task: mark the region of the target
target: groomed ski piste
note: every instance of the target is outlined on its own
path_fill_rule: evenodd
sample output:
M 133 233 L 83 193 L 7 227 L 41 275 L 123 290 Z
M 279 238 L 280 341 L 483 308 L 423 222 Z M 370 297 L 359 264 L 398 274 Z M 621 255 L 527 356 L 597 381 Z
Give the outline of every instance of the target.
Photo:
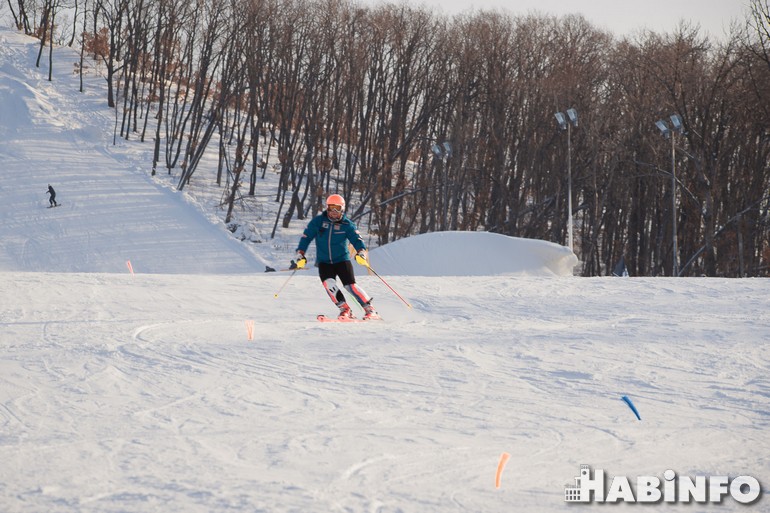
M 259 244 L 236 241 L 212 212 L 202 182 L 179 194 L 170 178 L 149 176 L 149 143 L 111 139 L 115 112 L 106 108 L 103 78 L 88 77 L 85 94 L 78 93 L 69 49 L 57 49 L 53 82 L 47 82 L 47 68 L 35 69 L 36 42 L 2 28 L 0 42 L 0 506 L 2 513 L 89 513 L 334 512 L 409 513 L 645 510 L 666 511 L 770 511 L 766 488 L 770 480 L 770 290 L 767 279 L 573 278 L 570 252 L 557 244 L 476 233 L 443 233 L 406 239 L 371 251 L 372 267 L 413 306 L 409 308 L 378 280 L 356 265 L 359 283 L 372 295 L 383 322 L 319 324 L 315 315 L 335 313 L 312 268 L 298 272 L 274 298 L 291 273 L 264 273 L 265 266 L 286 267 L 304 223 Z M 755 476 L 761 485 L 760 499 L 742 506 L 727 493 L 718 502 L 606 505 L 565 503 L 565 486 L 574 484 L 583 463 L 612 476 L 663 476 L 668 469 L 680 476 Z M 54 185 L 61 208 L 47 209 L 46 184 Z

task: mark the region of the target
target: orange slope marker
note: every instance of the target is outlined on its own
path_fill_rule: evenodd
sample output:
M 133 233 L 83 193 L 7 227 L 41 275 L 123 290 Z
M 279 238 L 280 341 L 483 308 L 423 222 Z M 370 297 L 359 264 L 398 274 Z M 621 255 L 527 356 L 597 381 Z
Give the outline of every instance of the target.
M 247 337 L 249 341 L 253 341 L 254 331 L 254 321 L 252 320 L 246 320 L 245 322 L 247 333 Z
M 504 468 L 510 457 L 511 456 L 507 452 L 503 452 L 500 457 L 497 469 L 495 482 L 495 486 L 498 490 L 501 485 L 501 475 Z

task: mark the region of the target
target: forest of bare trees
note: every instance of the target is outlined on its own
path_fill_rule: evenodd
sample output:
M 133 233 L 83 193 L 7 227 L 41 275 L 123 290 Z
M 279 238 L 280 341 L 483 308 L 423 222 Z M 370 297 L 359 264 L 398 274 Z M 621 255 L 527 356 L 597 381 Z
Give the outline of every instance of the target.
M 381 244 L 415 234 L 443 230 L 482 230 L 567 244 L 568 194 L 572 193 L 574 248 L 585 276 L 606 275 L 622 256 L 631 275 L 729 276 L 770 276 L 770 5 L 767 0 L 751 0 L 746 21 L 717 42 L 683 21 L 673 34 L 641 32 L 632 38 L 620 38 L 598 29 L 580 16 L 517 15 L 482 11 L 451 17 L 399 3 L 371 8 L 339 0 L 5 0 L 18 29 L 41 38 L 40 52 L 55 60 L 53 41 L 82 48 L 79 72 L 96 60 L 109 84 L 107 104 L 117 110 L 117 134 L 154 145 L 152 172 L 174 173 L 180 190 L 193 183 L 205 152 L 219 154 L 218 181 L 226 189 L 226 223 L 238 198 L 268 187 L 263 179 L 269 161 L 280 171 L 280 186 L 269 193 L 280 209 L 272 232 L 317 213 L 327 193 L 340 193 L 348 199 L 350 217 L 366 220 Z M 573 108 L 580 122 L 564 132 L 553 114 Z M 672 129 L 671 115 L 681 118 L 682 130 L 665 139 L 655 123 L 661 119 Z

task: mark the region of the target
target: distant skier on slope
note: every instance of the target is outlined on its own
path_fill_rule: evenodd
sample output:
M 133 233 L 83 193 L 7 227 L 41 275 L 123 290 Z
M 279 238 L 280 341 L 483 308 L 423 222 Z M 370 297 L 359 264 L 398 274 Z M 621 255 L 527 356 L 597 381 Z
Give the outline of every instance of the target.
M 365 312 L 364 319 L 378 319 L 379 317 L 371 303 L 371 298 L 357 285 L 348 247 L 348 240 L 356 250 L 355 260 L 362 265 L 366 265 L 367 260 L 365 244 L 355 225 L 345 214 L 345 200 L 339 194 L 331 194 L 326 201 L 326 210 L 311 220 L 308 224 L 298 245 L 296 267 L 302 269 L 306 264 L 305 253 L 313 239 L 316 243 L 316 259 L 320 278 L 326 291 L 330 298 L 340 310 L 339 319 L 350 319 L 354 317 L 342 291 L 338 286 L 335 278 L 339 277 L 343 285 L 361 305 Z
M 55 199 L 56 197 L 56 193 L 53 187 L 49 184 L 48 185 L 48 189 L 47 194 L 50 194 L 49 202 L 51 208 L 52 207 L 58 206 L 58 204 Z

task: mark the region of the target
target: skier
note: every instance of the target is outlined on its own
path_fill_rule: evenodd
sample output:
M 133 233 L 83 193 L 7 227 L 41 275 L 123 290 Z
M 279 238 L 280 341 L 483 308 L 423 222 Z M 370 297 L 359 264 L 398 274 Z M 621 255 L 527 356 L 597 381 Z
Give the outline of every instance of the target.
M 50 194 L 49 203 L 50 205 L 49 209 L 51 207 L 59 206 L 58 205 L 55 199 L 56 195 L 56 193 L 52 186 L 48 183 L 48 189 L 47 194 Z
M 345 202 L 341 195 L 333 194 L 326 199 L 326 210 L 312 219 L 308 224 L 298 245 L 296 267 L 302 269 L 306 264 L 305 254 L 312 240 L 316 241 L 316 259 L 320 278 L 327 293 L 340 311 L 338 318 L 342 320 L 355 318 L 335 278 L 339 278 L 343 285 L 363 308 L 365 312 L 364 319 L 380 319 L 371 302 L 371 298 L 357 285 L 348 247 L 348 240 L 356 250 L 355 260 L 362 265 L 367 265 L 366 246 L 354 223 L 344 214 Z

